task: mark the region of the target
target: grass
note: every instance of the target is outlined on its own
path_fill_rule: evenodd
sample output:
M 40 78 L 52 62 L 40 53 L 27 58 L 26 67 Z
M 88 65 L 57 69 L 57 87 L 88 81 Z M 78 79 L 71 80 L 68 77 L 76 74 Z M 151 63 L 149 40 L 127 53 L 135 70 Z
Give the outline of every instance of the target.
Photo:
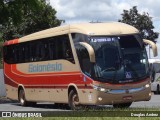
M 113 117 L 115 118 L 109 117 L 48 117 L 42 118 L 44 117 L 40 118 L 1 118 L 1 120 L 11 120 L 9 119 L 16 120 L 23 120 L 21 119 L 26 120 L 114 120 L 112 119 L 117 120 L 159 120 L 160 118 L 158 117 L 141 117 L 143 118 L 139 117 Z
M 132 116 L 126 117 L 112 117 L 104 116 L 106 117 L 97 116 L 93 117 L 95 116 L 90 116 L 86 117 L 88 113 L 88 111 L 93 112 L 93 114 L 97 112 L 98 114 L 102 112 L 102 113 L 105 112 L 106 114 L 111 112 L 111 113 L 113 112 L 114 113 L 113 116 L 116 116 L 115 112 L 117 112 L 117 114 L 121 114 L 122 112 L 122 114 L 127 112 L 132 113 L 130 112 L 135 113 L 139 113 L 143 114 L 145 112 L 150 113 L 148 112 L 153 112 L 155 115 L 155 113 L 159 113 L 159 117 L 160 115 L 160 108 L 137 108 L 121 109 L 112 109 L 114 108 L 110 109 L 96 110 L 91 109 L 86 111 L 77 111 L 82 113 L 84 114 L 79 117 L 71 117 L 70 118 L 69 113 L 67 117 L 50 117 L 34 118 L 23 118 L 25 120 L 38 120 L 36 119 L 41 120 L 114 120 L 112 119 L 117 120 L 121 119 L 124 120 L 138 120 L 136 119 L 141 120 L 159 120 L 160 118 L 158 117 L 130 117 Z M 23 119 L 21 118 L 12 118 L 12 120 L 18 120 Z M 11 118 L 5 118 L 5 120 L 9 120 Z M 76 111 L 69 111 L 72 112 L 78 112 Z M 2 120 L 4 119 L 2 118 L 1 118 Z

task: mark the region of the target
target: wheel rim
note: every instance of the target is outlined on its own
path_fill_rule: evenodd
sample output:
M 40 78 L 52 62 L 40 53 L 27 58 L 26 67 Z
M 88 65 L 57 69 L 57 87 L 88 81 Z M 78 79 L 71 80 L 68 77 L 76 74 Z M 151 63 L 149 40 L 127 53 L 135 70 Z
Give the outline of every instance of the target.
M 75 107 L 79 105 L 79 99 L 77 94 L 74 94 L 72 100 L 73 106 Z
M 20 93 L 20 103 L 23 105 L 25 101 L 24 98 L 24 92 L 22 90 Z

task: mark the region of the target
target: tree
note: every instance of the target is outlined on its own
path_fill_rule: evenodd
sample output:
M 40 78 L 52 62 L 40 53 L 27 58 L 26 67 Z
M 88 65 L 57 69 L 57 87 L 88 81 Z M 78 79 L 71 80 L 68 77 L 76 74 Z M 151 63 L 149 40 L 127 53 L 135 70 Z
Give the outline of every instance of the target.
M 133 8 L 128 11 L 129 10 L 123 10 L 123 13 L 121 14 L 122 16 L 122 20 L 117 20 L 120 22 L 126 23 L 133 26 L 139 30 L 141 34 L 144 39 L 148 39 L 154 42 L 156 42 L 156 38 L 157 39 L 159 34 L 153 31 L 154 28 L 152 20 L 152 16 L 151 18 L 148 13 L 144 12 L 143 14 L 138 13 L 137 7 L 135 5 Z
M 42 30 L 53 27 L 58 26 L 61 24 L 62 20 L 57 19 L 55 15 L 56 14 L 56 10 L 51 7 L 48 1 L 47 3 L 46 0 L 3 0 L 3 2 L 1 1 L 0 11 L 1 10 L 6 11 L 6 14 L 2 14 L 2 12 L 0 12 L 1 18 L 3 18 L 4 19 L 0 19 L 0 23 L 2 26 L 2 36 L 3 40 L 8 40 L 20 37 Z M 5 16 L 4 18 L 2 17 Z

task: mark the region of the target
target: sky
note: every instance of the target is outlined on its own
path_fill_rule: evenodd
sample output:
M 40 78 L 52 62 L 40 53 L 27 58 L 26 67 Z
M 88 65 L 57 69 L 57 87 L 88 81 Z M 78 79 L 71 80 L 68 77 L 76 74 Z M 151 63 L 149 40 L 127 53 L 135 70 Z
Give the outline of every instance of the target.
M 150 17 L 152 17 L 153 24 L 155 28 L 154 27 L 154 31 L 159 32 L 160 32 L 160 0 L 50 0 L 50 3 L 52 7 L 56 9 L 57 13 L 56 15 L 58 19 L 60 19 L 65 20 L 65 24 L 78 23 L 84 22 L 88 22 L 95 21 L 93 22 L 99 21 L 103 22 L 112 21 L 118 21 L 118 19 L 121 19 L 121 14 L 122 14 L 124 9 L 127 10 L 128 10 L 134 6 L 137 6 L 138 11 L 142 14 L 144 12 L 149 13 Z M 158 48 L 159 50 L 158 51 L 160 52 L 160 41 L 160 37 L 159 37 L 157 45 L 159 46 Z M 160 58 L 160 53 L 159 54 L 158 58 Z

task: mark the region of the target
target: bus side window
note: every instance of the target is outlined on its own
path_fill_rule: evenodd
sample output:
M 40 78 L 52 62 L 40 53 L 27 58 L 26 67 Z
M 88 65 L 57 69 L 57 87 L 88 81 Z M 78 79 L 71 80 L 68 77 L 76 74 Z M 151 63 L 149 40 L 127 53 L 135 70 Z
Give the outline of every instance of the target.
M 25 60 L 23 61 L 27 62 L 30 62 L 30 47 L 28 43 L 26 43 L 24 47 L 25 51 L 24 52 Z
M 14 58 L 13 63 L 18 63 L 19 61 L 19 52 L 18 48 L 19 50 L 18 46 L 19 47 L 18 45 L 14 45 L 13 48 L 13 55 L 14 53 L 13 60 Z
M 38 46 L 34 43 L 36 42 L 31 42 L 30 45 L 30 57 L 29 61 L 32 62 L 34 62 L 36 59 L 36 54 L 35 56 L 36 52 L 36 47 Z
M 73 56 L 73 55 L 70 43 L 69 39 L 67 39 L 63 41 L 64 48 L 63 46 L 64 50 L 64 54 L 65 52 L 64 57 L 65 59 L 73 63 L 75 63 Z
M 34 61 L 40 61 L 45 59 L 45 52 L 44 54 L 45 50 L 45 43 L 44 45 L 41 41 L 37 41 L 36 43 L 36 47 L 35 52 Z
M 13 54 L 13 50 L 12 46 L 7 46 L 8 56 L 7 54 L 7 59 L 8 63 L 13 63 L 14 58 Z
M 56 39 L 55 41 L 53 37 L 52 39 L 50 39 L 48 43 L 48 47 L 49 51 L 48 49 L 49 53 L 49 60 L 56 60 L 57 59 L 56 46 L 57 48 L 56 43 Z
M 18 62 L 21 63 L 25 62 L 25 48 L 23 44 L 20 44 L 18 47 L 18 58 L 19 58 Z
M 87 50 L 85 47 L 79 44 L 77 44 L 75 45 L 77 54 L 81 69 L 83 72 L 84 74 L 85 72 L 85 74 L 90 76 L 91 74 L 91 65 L 88 51 Z
M 4 46 L 3 49 L 3 55 L 4 61 L 8 63 L 7 61 L 8 59 L 8 55 L 7 57 L 8 53 L 7 46 Z
M 4 49 L 4 61 L 8 63 L 9 63 L 9 64 L 14 62 L 14 57 L 13 50 L 14 52 L 13 47 L 14 46 L 9 45 L 11 46 L 5 46 Z
M 56 46 L 57 59 L 64 59 L 64 53 L 63 48 L 64 50 L 63 46 L 64 48 L 63 44 L 63 40 L 60 35 L 59 37 L 58 35 L 56 42 L 57 48 Z
M 42 59 L 40 60 L 45 60 L 43 61 L 48 60 L 49 60 L 49 53 L 50 55 L 49 50 L 49 46 L 48 41 L 44 41 L 43 44 L 43 48 L 41 50 L 41 55 Z

